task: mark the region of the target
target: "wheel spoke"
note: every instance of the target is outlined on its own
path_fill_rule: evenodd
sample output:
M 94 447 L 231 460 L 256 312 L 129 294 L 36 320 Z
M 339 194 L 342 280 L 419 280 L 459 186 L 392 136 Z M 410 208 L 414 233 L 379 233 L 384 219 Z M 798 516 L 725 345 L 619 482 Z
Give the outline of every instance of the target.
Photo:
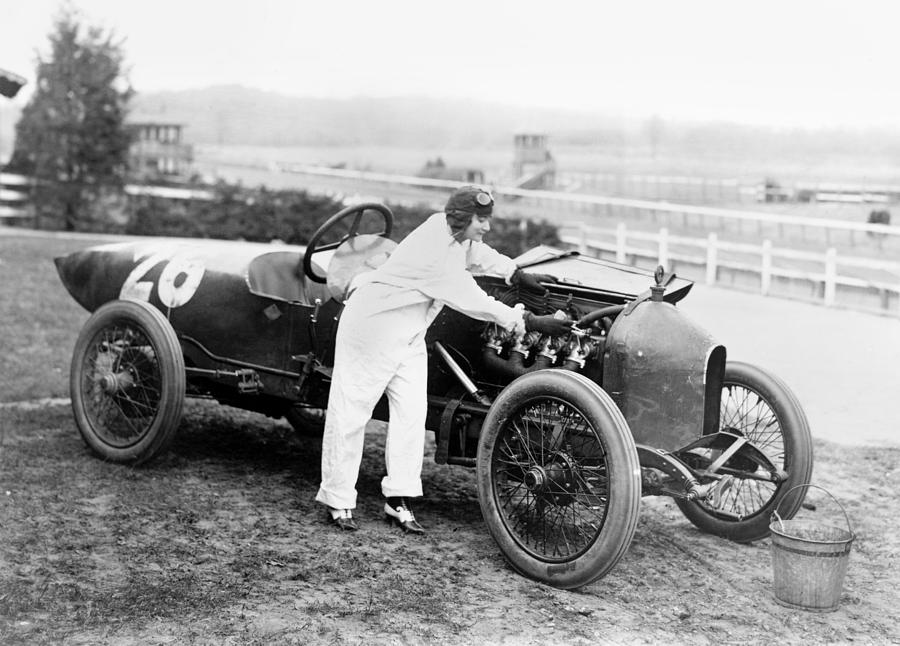
M 521 429 L 518 424 L 514 422 L 513 425 L 513 429 L 522 448 L 526 452 L 528 460 L 533 463 L 539 462 L 532 453 L 531 441 L 526 432 Z M 527 422 L 525 422 L 526 426 Z
M 503 520 L 514 539 L 528 552 L 540 559 L 552 562 L 570 561 L 589 548 L 597 538 L 605 520 L 608 494 L 607 467 L 599 436 L 580 412 L 568 403 L 549 397 L 531 402 L 510 417 L 500 432 L 492 460 L 492 469 L 495 475 L 495 492 Z
M 773 408 L 765 398 L 745 385 L 732 383 L 724 386 L 721 408 L 721 427 L 744 437 L 755 447 L 764 453 L 777 468 L 784 468 L 785 449 L 783 431 L 781 424 Z M 731 487 L 715 507 L 701 503 L 712 512 L 722 512 L 731 517 L 745 518 L 762 511 L 777 492 L 776 483 L 747 478 L 742 480 L 738 473 Z
M 93 429 L 104 442 L 116 447 L 127 447 L 140 440 L 148 431 L 158 411 L 161 399 L 161 370 L 155 350 L 143 330 L 125 323 L 116 323 L 101 329 L 88 346 L 81 382 L 81 387 L 86 411 Z

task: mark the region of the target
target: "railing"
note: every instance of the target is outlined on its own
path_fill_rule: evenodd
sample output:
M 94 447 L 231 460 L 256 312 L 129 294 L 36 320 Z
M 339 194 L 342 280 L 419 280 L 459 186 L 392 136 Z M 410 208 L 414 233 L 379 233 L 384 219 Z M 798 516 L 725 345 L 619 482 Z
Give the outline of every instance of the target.
M 0 219 L 17 218 L 26 218 L 31 216 L 30 202 L 32 182 L 30 178 L 16 174 L 0 173 Z
M 876 204 L 900 201 L 900 185 L 873 183 L 800 182 L 778 183 L 700 176 L 666 176 L 651 174 L 609 173 L 564 171 L 557 171 L 556 176 L 562 190 L 573 192 L 578 191 L 636 198 L 674 201 L 682 203 L 765 202 L 820 202 L 869 203 Z
M 211 201 L 215 198 L 213 191 L 200 189 L 146 185 L 133 184 L 125 185 L 125 193 L 132 196 L 143 195 L 178 200 L 192 200 Z
M 614 229 L 595 228 L 584 226 L 563 228 L 560 237 L 564 243 L 584 253 L 608 257 L 618 262 L 654 266 L 658 264 L 710 285 L 720 284 L 730 277 L 730 285 L 755 290 L 764 295 L 776 294 L 818 301 L 826 306 L 847 305 L 859 309 L 900 315 L 900 262 L 877 260 L 839 255 L 835 248 L 829 248 L 823 253 L 776 248 L 769 239 L 759 244 L 738 243 L 722 241 L 714 231 L 704 239 L 671 235 L 665 227 L 654 233 L 631 231 L 622 222 Z M 803 284 L 811 288 L 804 294 Z
M 882 248 L 900 248 L 900 226 L 851 222 L 843 220 L 678 204 L 662 201 L 644 200 L 543 190 L 530 190 L 496 185 L 493 190 L 499 196 L 511 198 L 504 206 L 504 212 L 525 211 L 525 217 L 543 217 L 561 226 L 611 217 L 628 222 L 635 229 L 639 223 L 653 228 L 661 226 L 710 230 L 715 229 L 741 236 L 749 232 L 757 236 L 793 242 L 819 242 L 829 245 L 845 242 L 851 245 L 868 244 Z M 425 189 L 451 190 L 464 184 L 460 182 L 296 164 L 277 163 L 259 167 L 269 171 L 351 180 L 357 183 L 377 184 L 384 188 L 403 186 Z M 4 174 L 3 178 L 20 177 Z
M 900 227 L 881 224 L 860 223 L 837 219 L 817 218 L 780 213 L 758 212 L 668 203 L 668 202 L 573 194 L 565 194 L 549 191 L 523 191 L 516 189 L 497 188 L 495 192 L 520 198 L 538 206 L 559 208 L 555 215 L 560 226 L 612 216 L 633 225 L 641 224 L 703 230 L 715 229 L 739 236 L 751 235 L 800 243 L 848 244 L 852 246 L 863 244 L 884 248 L 889 245 L 900 246 Z
M 31 205 L 33 180 L 29 177 L 10 173 L 0 173 L 0 220 L 25 219 L 35 217 Z M 136 184 L 130 184 L 125 187 L 126 195 L 149 195 L 168 199 L 201 200 L 208 201 L 213 199 L 213 192 L 208 190 L 188 188 L 156 186 Z
M 684 203 L 756 202 L 761 196 L 759 183 L 743 183 L 735 178 L 720 178 L 689 176 L 640 175 L 638 174 L 561 171 L 557 170 L 556 177 L 561 189 L 570 192 L 602 193 L 606 195 L 639 197 L 643 199 L 664 200 L 672 200 Z
M 900 227 L 824 218 L 816 218 L 780 213 L 758 212 L 671 203 L 666 201 L 644 200 L 556 191 L 522 189 L 504 186 L 493 186 L 495 195 L 511 198 L 503 204 L 503 212 L 527 211 L 526 215 L 545 218 L 560 226 L 571 225 L 609 217 L 625 221 L 634 226 L 639 223 L 654 227 L 664 226 L 682 228 L 715 229 L 741 236 L 751 233 L 756 236 L 803 243 L 869 245 L 881 248 L 896 246 L 900 251 Z M 400 186 L 449 190 L 461 186 L 461 182 L 295 164 L 276 163 L 274 168 L 281 172 L 349 180 L 380 185 L 384 188 Z

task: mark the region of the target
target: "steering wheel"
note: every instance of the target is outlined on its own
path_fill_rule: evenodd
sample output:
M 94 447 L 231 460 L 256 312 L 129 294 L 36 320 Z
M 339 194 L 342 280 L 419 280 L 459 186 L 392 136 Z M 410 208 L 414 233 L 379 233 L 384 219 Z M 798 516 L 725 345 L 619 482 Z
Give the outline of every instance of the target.
M 347 241 L 359 235 L 360 223 L 366 211 L 371 210 L 376 211 L 382 217 L 384 226 L 382 231 L 373 235 L 389 238 L 393 225 L 393 215 L 389 208 L 382 204 L 371 202 L 349 206 L 331 217 L 316 230 L 308 244 L 302 260 L 302 267 L 304 275 L 314 282 L 322 284 L 327 283 L 327 278 L 317 275 L 312 268 L 312 256 L 317 253 L 338 248 Z M 342 221 L 350 218 L 354 218 L 347 233 L 337 241 L 325 244 L 319 244 L 323 237 L 333 229 Z

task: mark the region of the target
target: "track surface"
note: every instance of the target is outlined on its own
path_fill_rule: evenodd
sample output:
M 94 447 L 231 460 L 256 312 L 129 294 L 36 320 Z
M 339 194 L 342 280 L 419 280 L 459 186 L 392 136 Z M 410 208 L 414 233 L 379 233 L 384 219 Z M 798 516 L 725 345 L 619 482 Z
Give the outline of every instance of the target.
M 702 325 L 727 347 L 729 358 L 755 363 L 782 377 L 797 395 L 806 411 L 814 437 L 844 444 L 900 446 L 900 428 L 897 409 L 900 402 L 900 318 L 868 314 L 781 299 L 765 297 L 697 284 L 679 305 L 690 317 Z

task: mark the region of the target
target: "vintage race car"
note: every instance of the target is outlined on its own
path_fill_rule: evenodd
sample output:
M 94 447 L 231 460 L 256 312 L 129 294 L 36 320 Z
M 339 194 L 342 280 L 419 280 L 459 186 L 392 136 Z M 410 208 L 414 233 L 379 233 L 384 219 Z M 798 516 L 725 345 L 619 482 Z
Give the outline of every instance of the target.
M 478 276 L 479 285 L 496 298 L 541 314 L 563 311 L 578 322 L 566 337 L 519 336 L 445 308 L 429 329 L 428 428 L 436 434 L 435 462 L 474 467 L 480 504 L 487 527 L 511 565 L 522 574 L 561 588 L 581 587 L 609 573 L 629 547 L 638 520 L 642 495 L 670 495 L 690 521 L 702 530 L 745 543 L 766 537 L 774 509 L 788 519 L 799 509 L 813 466 L 811 431 L 797 398 L 780 379 L 750 364 L 726 361 L 726 349 L 675 306 L 692 288 L 690 281 L 542 246 L 516 259 L 521 267 L 560 278 L 544 298 L 522 293 L 499 278 Z M 55 260 L 67 291 L 92 314 L 78 337 L 71 365 L 71 398 L 77 427 L 89 447 L 106 460 L 139 464 L 166 450 L 179 424 L 185 396 L 210 397 L 229 405 L 287 419 L 298 431 L 319 432 L 329 390 L 336 330 L 350 280 L 387 259 L 393 248 L 391 211 L 379 203 L 347 207 L 322 225 L 305 248 L 224 241 L 155 238 L 93 247 Z M 382 401 L 373 415 L 386 420 L 387 408 Z

